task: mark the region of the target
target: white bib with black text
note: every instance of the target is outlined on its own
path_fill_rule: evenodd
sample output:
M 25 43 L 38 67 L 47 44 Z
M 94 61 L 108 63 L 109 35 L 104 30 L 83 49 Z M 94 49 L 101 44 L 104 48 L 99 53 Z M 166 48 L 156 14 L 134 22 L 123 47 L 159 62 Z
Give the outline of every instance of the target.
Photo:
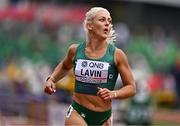
M 105 62 L 98 61 L 86 60 L 82 59 L 78 59 L 76 63 L 75 72 L 75 76 L 77 81 L 88 83 L 94 83 L 98 84 L 103 83 L 107 83 L 108 73 L 108 71 L 109 63 Z

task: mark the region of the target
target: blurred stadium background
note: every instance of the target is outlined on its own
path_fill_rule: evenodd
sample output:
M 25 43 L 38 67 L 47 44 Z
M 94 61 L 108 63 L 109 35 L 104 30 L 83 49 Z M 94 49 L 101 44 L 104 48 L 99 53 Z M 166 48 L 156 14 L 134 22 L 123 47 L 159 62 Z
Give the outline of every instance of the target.
M 63 58 L 66 53 L 68 46 L 73 43 L 79 43 L 85 40 L 84 32 L 82 26 L 82 22 L 86 11 L 93 6 L 101 6 L 107 8 L 111 13 L 113 20 L 114 28 L 117 34 L 117 40 L 116 45 L 124 51 L 127 55 L 133 71 L 134 77 L 137 83 L 137 95 L 130 99 L 119 101 L 113 101 L 114 125 L 180 125 L 180 43 L 180 24 L 180 0 L 106 0 L 102 1 L 98 0 L 89 1 L 77 0 L 76 1 L 70 0 L 0 0 L 0 125 L 4 126 L 15 125 L 63 125 L 65 112 L 68 106 L 71 102 L 71 97 L 73 89 L 73 79 L 72 70 L 63 80 L 58 82 L 57 87 L 57 92 L 50 96 L 43 93 L 43 84 L 47 76 L 51 73 L 53 69 Z M 122 84 L 119 80 L 115 88 L 119 88 Z

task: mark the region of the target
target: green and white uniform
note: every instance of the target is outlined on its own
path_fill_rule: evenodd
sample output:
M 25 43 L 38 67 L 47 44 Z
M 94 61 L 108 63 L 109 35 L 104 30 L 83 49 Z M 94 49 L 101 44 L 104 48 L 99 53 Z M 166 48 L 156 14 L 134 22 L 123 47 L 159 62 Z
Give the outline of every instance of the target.
M 114 89 L 118 74 L 118 73 L 117 69 L 115 65 L 114 58 L 115 46 L 111 44 L 109 44 L 105 54 L 104 56 L 98 59 L 94 59 L 90 58 L 85 55 L 85 51 L 86 43 L 81 43 L 77 48 L 76 54 L 74 59 L 74 63 L 75 81 L 75 92 L 86 94 L 96 95 L 97 91 L 97 87 L 104 88 L 109 88 L 107 89 L 112 90 Z
M 108 47 L 104 56 L 100 58 L 96 59 L 94 59 L 90 58 L 85 55 L 85 51 L 86 43 L 84 42 L 77 47 L 77 49 L 74 60 L 74 64 L 75 84 L 75 92 L 85 94 L 93 95 L 97 95 L 98 87 L 103 88 L 108 88 L 109 90 L 113 90 L 118 76 L 118 73 L 114 60 L 115 46 L 111 44 L 108 44 Z M 68 108 L 67 116 L 68 118 L 71 112 L 74 108 L 81 116 L 86 122 L 89 125 L 101 125 L 105 122 L 111 117 L 112 109 L 102 112 L 97 112 L 90 110 L 84 106 L 81 105 L 74 101 L 73 101 L 72 105 Z

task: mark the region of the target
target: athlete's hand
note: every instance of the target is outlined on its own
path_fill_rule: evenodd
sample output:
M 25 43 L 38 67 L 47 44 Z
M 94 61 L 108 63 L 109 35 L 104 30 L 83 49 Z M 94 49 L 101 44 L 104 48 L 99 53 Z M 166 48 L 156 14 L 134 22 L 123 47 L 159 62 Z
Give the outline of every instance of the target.
M 50 79 L 45 83 L 44 92 L 50 95 L 55 92 L 56 92 L 56 90 L 55 83 Z
M 97 88 L 99 89 L 97 93 L 98 96 L 100 97 L 104 100 L 110 100 L 114 98 L 114 92 L 109 90 L 110 89 L 104 88 Z

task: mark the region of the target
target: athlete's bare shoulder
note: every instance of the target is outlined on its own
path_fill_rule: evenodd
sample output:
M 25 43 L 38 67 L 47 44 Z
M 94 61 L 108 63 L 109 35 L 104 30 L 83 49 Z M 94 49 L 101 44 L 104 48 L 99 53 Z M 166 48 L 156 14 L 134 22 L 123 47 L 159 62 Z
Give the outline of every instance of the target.
M 115 49 L 115 53 L 118 55 L 125 55 L 124 51 L 123 50 L 116 47 Z
M 77 48 L 79 44 L 71 44 L 68 50 L 68 57 L 71 59 L 73 59 L 75 55 Z
M 73 51 L 77 51 L 76 50 L 79 44 L 72 44 L 69 46 L 69 50 Z
M 121 63 L 125 64 L 124 63 L 126 64 L 128 60 L 126 55 L 123 50 L 122 50 L 118 48 L 116 48 L 115 53 L 115 63 L 118 64 L 123 64 Z

